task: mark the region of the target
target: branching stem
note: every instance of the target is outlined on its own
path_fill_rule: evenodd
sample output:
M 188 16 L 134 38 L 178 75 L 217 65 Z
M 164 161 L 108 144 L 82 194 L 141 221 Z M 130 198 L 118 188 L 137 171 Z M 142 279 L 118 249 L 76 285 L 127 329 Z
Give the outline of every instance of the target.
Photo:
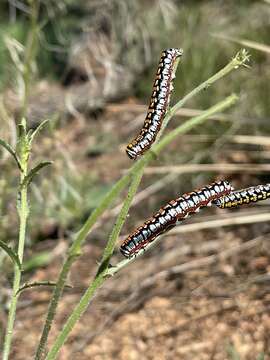
M 206 120 L 208 117 L 204 112 L 201 116 L 191 119 L 182 125 L 182 131 L 179 126 L 167 136 L 151 148 L 154 151 L 149 151 L 137 161 L 130 169 L 127 174 L 122 177 L 105 197 L 101 203 L 91 215 L 75 238 L 69 250 L 56 284 L 48 310 L 43 332 L 36 353 L 35 360 L 39 360 L 43 359 L 49 333 L 54 317 L 58 303 L 63 291 L 67 276 L 76 256 L 80 254 L 81 247 L 92 228 L 98 219 L 111 204 L 119 194 L 128 184 L 135 174 L 140 173 L 149 162 L 154 159 L 157 154 L 178 135 L 187 131 Z M 165 118 L 163 127 L 160 134 L 161 135 L 170 120 L 177 110 L 193 97 L 206 88 L 241 65 L 245 66 L 248 56 L 245 50 L 242 50 L 222 69 L 212 77 L 205 82 L 201 84 L 182 99 L 172 108 L 168 112 Z M 109 239 L 98 272 L 96 277 L 74 311 L 77 311 L 81 314 L 81 309 L 85 309 L 95 290 L 103 283 L 106 273 L 106 269 L 115 244 L 115 240 L 113 236 L 114 242 Z M 77 315 L 73 311 L 69 325 L 68 322 L 63 330 L 64 334 L 61 333 L 54 344 L 46 359 L 54 359 L 59 350 L 73 326 L 69 326 L 75 323 L 78 319 Z M 237 97 L 233 95 L 209 110 L 211 114 L 209 116 L 230 106 L 236 101 Z M 118 232 L 114 227 L 113 231 Z

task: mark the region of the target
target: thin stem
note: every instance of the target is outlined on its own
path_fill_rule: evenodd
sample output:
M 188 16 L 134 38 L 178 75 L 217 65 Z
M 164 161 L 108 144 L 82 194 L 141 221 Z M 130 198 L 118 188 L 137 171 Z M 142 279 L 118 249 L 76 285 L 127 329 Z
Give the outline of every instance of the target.
M 45 360 L 54 360 L 58 353 L 74 326 L 88 306 L 96 291 L 105 281 L 108 275 L 113 275 L 125 266 L 135 259 L 126 259 L 111 268 L 108 268 L 110 258 L 117 239 L 122 227 L 132 200 L 135 194 L 143 173 L 146 163 L 144 163 L 134 178 L 131 184 L 127 198 L 126 198 L 113 230 L 103 254 L 103 260 L 99 268 L 96 276 L 93 282 L 91 283 L 78 304 L 73 311 L 67 321 L 54 343 Z M 224 110 L 235 103 L 238 98 L 236 95 L 232 95 L 209 109 L 199 116 L 189 120 L 184 124 L 180 126 L 173 131 L 173 135 L 170 133 L 159 143 L 155 147 L 155 152 L 158 153 L 178 135 L 186 132 L 199 124 L 201 124 L 208 119 L 211 115 Z
M 98 288 L 103 284 L 106 279 L 106 271 L 100 273 L 93 281 L 81 298 L 79 303 L 76 306 L 72 313 L 52 347 L 45 360 L 51 360 L 55 359 L 61 347 L 66 340 L 69 334 L 80 317 L 88 307 L 90 301 Z
M 113 201 L 124 188 L 130 180 L 130 176 L 131 175 L 127 174 L 119 180 L 105 196 L 100 204 L 91 214 L 75 238 L 74 241 L 69 250 L 68 255 L 63 265 L 53 292 L 51 300 L 49 305 L 46 319 L 45 323 L 38 347 L 35 356 L 35 360 L 41 360 L 45 352 L 46 345 L 48 337 L 56 311 L 58 303 L 63 291 L 67 276 L 72 264 L 80 253 L 81 246 L 90 231 L 97 220 L 104 212 Z
M 108 269 L 109 261 L 112 255 L 118 238 L 126 218 L 132 201 L 136 193 L 142 178 L 144 169 L 144 166 L 137 172 L 133 174 L 133 178 L 129 188 L 127 196 L 124 202 L 115 224 L 103 253 L 101 264 L 99 268 L 97 273 L 102 272 L 105 268 Z
M 202 83 L 185 96 L 172 107 L 167 113 L 163 122 L 163 126 L 160 132 L 159 136 L 161 136 L 168 123 L 178 110 L 185 105 L 185 103 L 198 94 L 202 91 L 208 88 L 223 77 L 227 75 L 234 70 L 238 69 L 241 66 L 247 67 L 247 63 L 249 60 L 249 54 L 244 48 L 237 53 L 227 65 L 211 77 Z
M 109 238 L 107 245 L 104 250 L 102 260 L 97 273 L 93 281 L 82 297 L 80 301 L 75 308 L 72 313 L 63 329 L 57 338 L 55 344 L 47 355 L 46 360 L 54 359 L 65 340 L 75 324 L 87 308 L 91 299 L 97 290 L 103 283 L 106 279 L 106 274 L 108 270 L 109 262 L 113 252 L 117 240 L 119 235 L 128 213 L 131 203 L 139 185 L 143 174 L 143 168 L 141 168 L 133 177 L 132 181 L 129 188 L 128 194 L 124 202 L 115 224 Z
M 10 306 L 7 326 L 4 344 L 3 356 L 3 360 L 8 360 L 9 356 L 13 332 L 16 313 L 17 301 L 19 296 L 18 291 L 20 287 L 21 275 L 21 271 L 16 264 L 14 267 L 14 273 L 13 288 Z M 28 215 L 27 190 L 26 185 L 21 191 L 19 195 L 20 199 L 18 206 L 18 211 L 20 223 L 19 233 L 18 252 L 18 256 L 21 263 L 22 263 L 23 259 L 24 248 L 26 232 L 26 227 Z M 22 166 L 22 170 L 20 178 L 22 182 L 27 172 L 27 160 L 21 162 Z
M 152 148 L 154 152 L 158 154 L 158 153 L 178 136 L 181 134 L 185 133 L 192 129 L 192 128 L 201 124 L 202 123 L 212 115 L 221 111 L 235 104 L 238 99 L 238 95 L 233 94 L 232 95 L 226 98 L 212 107 L 205 111 L 200 115 L 196 117 L 192 118 L 184 123 L 173 130 L 166 136 L 157 144 Z
M 18 141 L 20 148 L 20 172 L 19 199 L 17 209 L 19 216 L 20 225 L 19 227 L 18 256 L 21 263 L 22 263 L 23 259 L 26 230 L 27 221 L 29 210 L 27 200 L 27 183 L 25 186 L 21 186 L 26 176 L 27 172 L 29 156 L 29 144 L 26 137 L 26 121 L 24 120 L 28 103 L 31 72 L 31 66 L 36 54 L 37 29 L 38 30 L 37 24 L 39 9 L 39 0 L 31 0 L 31 17 L 30 22 L 31 22 L 26 45 L 25 52 L 23 72 L 23 83 L 24 89 L 22 103 L 21 119 L 23 130 L 23 134 L 20 134 Z M 3 360 L 8 360 L 11 346 L 13 332 L 16 313 L 17 302 L 19 295 L 18 291 L 20 287 L 21 275 L 21 271 L 15 264 L 14 271 L 13 290 L 11 300 L 5 337 L 3 353 Z
M 127 185 L 131 177 L 146 166 L 150 161 L 154 159 L 156 154 L 163 148 L 162 144 L 160 148 L 155 148 L 158 144 L 153 147 L 153 151 L 149 151 L 137 161 L 130 169 L 128 173 L 117 182 L 113 188 L 105 197 L 102 202 L 90 216 L 73 242 L 69 251 L 68 256 L 62 267 L 66 268 L 65 272 L 61 271 L 56 284 L 52 297 L 55 300 L 50 302 L 44 327 L 42 336 L 37 349 L 35 360 L 40 360 L 43 353 L 44 353 L 49 333 L 56 309 L 57 305 L 62 294 L 66 277 L 75 258 L 74 255 L 79 253 L 82 245 L 93 226 L 98 219 L 110 205 L 123 188 Z M 187 101 L 214 82 L 226 75 L 235 68 L 245 64 L 248 59 L 247 53 L 243 50 L 236 55 L 230 63 L 208 80 L 197 87 L 176 104 L 171 110 L 169 110 L 165 118 L 164 125 L 160 134 L 161 134 L 176 111 L 178 109 Z M 69 261 L 69 257 L 72 257 L 72 261 Z M 69 265 L 69 270 L 67 267 L 67 262 Z

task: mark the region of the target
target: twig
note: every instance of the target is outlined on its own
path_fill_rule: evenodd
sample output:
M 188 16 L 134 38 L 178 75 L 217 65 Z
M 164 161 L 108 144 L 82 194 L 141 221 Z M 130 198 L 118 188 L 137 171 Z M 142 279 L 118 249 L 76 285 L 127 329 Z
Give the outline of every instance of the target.
M 132 120 L 132 125 L 127 127 L 129 131 L 130 130 L 142 126 L 144 119 L 148 106 L 140 104 L 124 104 L 126 103 L 118 104 L 112 104 L 108 103 L 106 106 L 106 110 L 111 113 L 127 112 L 132 113 L 138 114 L 136 118 Z M 181 109 L 178 109 L 174 116 L 179 116 L 188 118 L 200 115 L 204 110 L 194 109 L 182 107 Z M 223 122 L 231 122 L 235 121 L 235 116 L 229 114 L 219 113 L 210 117 L 209 120 L 214 120 Z M 267 123 L 269 120 L 269 118 L 253 118 L 237 116 L 237 121 L 244 123 L 252 123 L 256 122 L 256 124 Z
M 264 146 L 269 146 L 270 144 L 270 138 L 269 136 L 247 135 L 236 135 L 233 137 L 233 141 L 236 143 L 243 144 L 248 144 Z
M 232 42 L 237 43 L 243 46 L 247 47 L 264 52 L 270 54 L 270 46 L 260 43 L 246 39 L 236 38 L 238 37 L 233 37 L 221 34 L 213 34 L 214 37 L 221 39 L 227 40 Z
M 194 164 L 174 165 L 170 166 L 148 167 L 145 170 L 145 174 L 149 175 L 158 174 L 163 174 L 172 173 L 176 174 L 200 172 L 212 172 L 230 173 L 232 172 L 241 173 L 245 172 L 250 173 L 259 173 L 270 172 L 270 164 L 237 164 L 219 163 L 217 164 Z
M 230 218 L 199 222 L 199 223 L 188 224 L 182 225 L 173 229 L 169 233 L 165 233 L 164 236 L 171 235 L 175 235 L 188 232 L 192 232 L 207 229 L 214 228 L 218 228 L 227 226 L 231 226 L 256 223 L 270 221 L 270 212 L 264 213 L 248 215 L 242 216 L 243 215 L 237 216 L 231 216 Z

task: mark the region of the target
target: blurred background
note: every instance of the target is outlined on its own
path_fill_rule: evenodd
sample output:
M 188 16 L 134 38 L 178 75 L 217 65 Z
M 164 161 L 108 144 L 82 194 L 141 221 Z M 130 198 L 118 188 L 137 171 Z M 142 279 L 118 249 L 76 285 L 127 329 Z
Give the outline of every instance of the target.
M 270 1 L 115 0 L 42 0 L 40 4 L 38 19 L 38 39 L 31 67 L 28 104 L 26 113 L 29 126 L 35 128 L 46 118 L 50 120 L 34 147 L 33 164 L 41 160 L 53 160 L 53 166 L 39 175 L 31 186 L 31 214 L 26 246 L 24 282 L 55 280 L 62 263 L 63 256 L 74 234 L 107 191 L 132 163 L 125 154 L 125 146 L 138 132 L 144 120 L 158 61 L 162 50 L 171 46 L 185 49 L 177 73 L 172 103 L 178 100 L 225 65 L 244 46 L 251 54 L 250 69 L 239 69 L 194 98 L 172 120 L 167 131 L 234 92 L 242 97 L 235 107 L 225 114 L 220 114 L 188 134 L 178 138 L 147 169 L 123 230 L 122 238 L 168 201 L 217 179 L 228 179 L 236 189 L 270 182 L 270 42 Z M 208 209 L 167 234 L 157 246 L 105 284 L 84 315 L 61 352 L 60 359 L 198 359 L 203 360 L 246 359 L 270 359 L 270 294 L 269 200 L 256 205 L 229 211 Z M 16 126 L 22 107 L 22 68 L 33 15 L 28 0 L 0 0 L 0 108 L 1 136 L 12 144 L 16 143 Z M 66 291 L 60 304 L 56 323 L 51 333 L 51 342 L 91 279 L 119 209 L 120 198 L 90 235 L 82 255 L 73 267 L 69 281 L 73 288 Z M 23 292 L 19 303 L 12 359 L 32 358 L 42 328 L 51 290 L 36 288 Z M 17 237 L 16 189 L 18 174 L 10 157 L 0 148 L 0 238 L 16 247 Z M 1 339 L 5 328 L 13 273 L 9 259 L 0 251 L 0 303 Z M 122 259 L 117 250 L 112 263 Z

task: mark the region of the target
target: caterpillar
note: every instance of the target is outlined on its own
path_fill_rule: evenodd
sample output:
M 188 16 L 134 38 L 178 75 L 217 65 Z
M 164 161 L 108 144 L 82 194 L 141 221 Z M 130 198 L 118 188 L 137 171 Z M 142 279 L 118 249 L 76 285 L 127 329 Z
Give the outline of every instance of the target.
M 245 204 L 250 204 L 248 203 L 264 200 L 270 197 L 270 184 L 266 184 L 264 185 L 260 185 L 236 191 L 234 191 L 229 194 L 214 201 L 213 203 L 220 208 L 224 209 L 225 208 L 232 208 Z
M 174 73 L 176 60 L 183 54 L 183 50 L 181 49 L 170 48 L 162 52 L 157 71 L 153 87 L 153 89 L 147 114 L 142 128 L 138 136 L 127 145 L 126 152 L 129 157 L 135 160 L 138 156 L 143 154 L 148 149 L 149 149 L 154 142 L 160 129 L 170 101 L 170 95 L 173 89 L 172 81 L 175 77 Z
M 229 194 L 233 189 L 229 183 L 225 181 L 219 181 L 192 192 L 183 195 L 175 200 L 173 200 L 163 207 L 153 216 L 149 219 L 141 226 L 136 229 L 124 240 L 120 247 L 120 251 L 125 257 L 130 258 L 136 255 L 140 250 L 145 248 L 150 243 L 159 235 L 167 231 L 186 218 L 191 214 L 199 211 L 201 207 L 210 206 L 212 201 Z

